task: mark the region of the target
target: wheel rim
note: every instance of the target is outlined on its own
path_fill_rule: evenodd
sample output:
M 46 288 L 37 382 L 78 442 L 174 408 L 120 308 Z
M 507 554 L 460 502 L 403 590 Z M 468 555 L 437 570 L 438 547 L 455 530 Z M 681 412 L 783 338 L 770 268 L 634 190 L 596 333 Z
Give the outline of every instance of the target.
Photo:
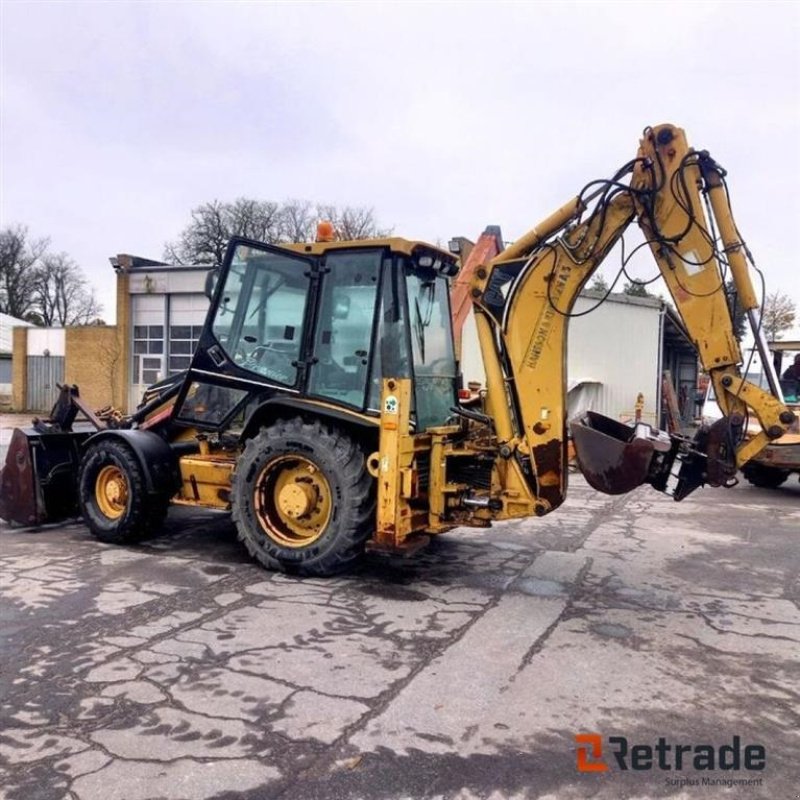
M 99 471 L 95 485 L 95 497 L 98 507 L 104 516 L 111 519 L 119 519 L 123 514 L 127 506 L 129 493 L 127 479 L 123 471 L 115 465 L 107 465 Z
M 255 483 L 254 497 L 255 515 L 264 533 L 271 539 L 282 546 L 294 548 L 306 547 L 320 538 L 326 528 L 331 516 L 331 489 L 327 478 L 312 461 L 304 457 L 291 455 L 274 459 L 263 467 Z

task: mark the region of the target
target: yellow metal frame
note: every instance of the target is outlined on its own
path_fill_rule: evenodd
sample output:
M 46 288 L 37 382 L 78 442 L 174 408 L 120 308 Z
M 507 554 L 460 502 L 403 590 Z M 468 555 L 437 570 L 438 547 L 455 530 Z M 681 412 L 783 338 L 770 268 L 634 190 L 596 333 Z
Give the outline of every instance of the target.
M 394 252 L 412 256 L 425 252 L 435 254 L 445 262 L 455 267 L 457 263 L 457 258 L 449 252 L 430 244 L 398 237 L 388 237 L 350 241 L 343 241 L 281 244 L 281 248 L 301 254 L 320 256 L 328 252 L 345 249 L 372 247 L 385 247 Z
M 410 378 L 385 378 L 382 384 L 379 451 L 369 459 L 374 462 L 374 473 L 377 479 L 377 521 L 375 534 L 368 544 L 369 549 L 396 552 L 412 552 L 429 541 L 420 533 L 428 528 L 429 517 L 427 505 L 429 497 L 420 490 L 420 470 L 416 460 L 419 454 L 431 452 L 431 437 L 427 433 L 412 435 L 410 425 L 412 382 Z
M 182 456 L 179 461 L 181 476 L 181 489 L 172 502 L 182 505 L 188 505 L 228 511 L 230 505 L 231 478 L 235 467 L 236 459 L 234 453 L 221 453 L 213 454 L 208 451 L 208 442 L 201 440 L 201 453 L 193 455 Z
M 413 387 L 411 378 L 388 378 L 383 380 L 382 390 L 379 450 L 368 458 L 369 469 L 377 480 L 377 530 L 367 546 L 373 550 L 406 553 L 412 552 L 427 543 L 429 535 L 444 533 L 460 525 L 486 527 L 494 520 L 529 516 L 533 513 L 544 513 L 544 508 L 532 494 L 515 459 L 496 457 L 500 448 L 497 436 L 483 433 L 476 439 L 466 435 L 461 425 L 438 426 L 419 433 L 411 432 L 410 415 Z M 449 461 L 458 458 L 472 458 L 479 455 L 495 458 L 490 491 L 478 492 L 471 485 L 448 481 L 447 466 Z M 460 502 L 463 496 L 492 498 L 500 503 L 500 508 L 467 508 Z

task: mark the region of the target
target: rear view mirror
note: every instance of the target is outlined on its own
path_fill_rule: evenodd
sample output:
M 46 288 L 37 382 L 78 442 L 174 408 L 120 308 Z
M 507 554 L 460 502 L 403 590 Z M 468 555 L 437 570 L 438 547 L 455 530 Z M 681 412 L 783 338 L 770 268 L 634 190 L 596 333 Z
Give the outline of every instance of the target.
M 205 296 L 211 301 L 213 297 L 219 275 L 219 267 L 215 267 L 207 272 L 205 280 L 204 291 Z

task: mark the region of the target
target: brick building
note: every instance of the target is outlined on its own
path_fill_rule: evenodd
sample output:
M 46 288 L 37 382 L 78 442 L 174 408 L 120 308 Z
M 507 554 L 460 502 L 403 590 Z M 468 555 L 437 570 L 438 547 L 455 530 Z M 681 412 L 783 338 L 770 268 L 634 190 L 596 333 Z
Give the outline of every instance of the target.
M 128 255 L 119 255 L 110 260 L 117 274 L 117 322 L 119 353 L 117 393 L 128 410 L 135 408 L 147 386 L 168 376 L 187 369 L 200 335 L 208 305 L 204 288 L 209 266 L 176 266 Z

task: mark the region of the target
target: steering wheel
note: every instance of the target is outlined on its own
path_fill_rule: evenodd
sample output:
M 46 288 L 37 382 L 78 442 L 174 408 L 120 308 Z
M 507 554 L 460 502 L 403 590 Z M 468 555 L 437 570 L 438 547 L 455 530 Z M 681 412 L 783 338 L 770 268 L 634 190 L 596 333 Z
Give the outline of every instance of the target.
M 266 377 L 287 384 L 294 384 L 296 375 L 296 367 L 293 363 L 295 359 L 293 353 L 277 348 L 272 341 L 256 346 L 249 354 L 242 366 Z

